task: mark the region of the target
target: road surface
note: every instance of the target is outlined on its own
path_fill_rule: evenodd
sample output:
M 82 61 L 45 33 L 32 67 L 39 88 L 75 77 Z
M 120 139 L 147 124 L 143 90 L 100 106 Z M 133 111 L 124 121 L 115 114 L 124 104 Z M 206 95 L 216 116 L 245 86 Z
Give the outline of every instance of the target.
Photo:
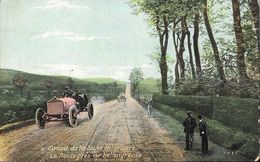
M 108 102 L 100 105 L 95 106 L 94 111 L 95 111 L 93 119 L 89 120 L 87 117 L 87 113 L 81 113 L 79 125 L 77 127 L 73 128 L 67 126 L 62 122 L 57 122 L 47 123 L 44 129 L 38 129 L 36 125 L 32 125 L 6 133 L 0 135 L 0 161 L 76 161 L 154 161 L 185 160 L 184 154 L 182 150 L 179 146 L 174 144 L 174 142 L 167 131 L 161 128 L 156 120 L 147 116 L 145 110 L 134 99 L 130 97 L 129 88 L 128 86 L 126 91 L 127 103 L 119 103 L 115 101 Z

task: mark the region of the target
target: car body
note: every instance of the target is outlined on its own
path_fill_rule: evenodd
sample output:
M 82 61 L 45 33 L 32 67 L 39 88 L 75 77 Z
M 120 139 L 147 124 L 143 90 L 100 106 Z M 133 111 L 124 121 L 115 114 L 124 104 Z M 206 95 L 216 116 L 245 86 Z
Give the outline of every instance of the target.
M 55 97 L 47 101 L 47 106 L 46 110 L 42 108 L 38 108 L 35 115 L 35 118 L 37 126 L 42 129 L 44 128 L 46 122 L 55 121 L 60 121 L 62 120 L 72 127 L 73 127 L 77 126 L 78 122 L 78 114 L 81 112 L 87 111 L 89 119 L 92 119 L 94 111 L 92 102 L 88 102 L 88 98 L 86 95 L 73 92 L 74 93 L 69 93 L 60 98 Z
M 121 93 L 117 98 L 117 101 L 120 102 L 126 102 L 126 98 L 124 94 Z

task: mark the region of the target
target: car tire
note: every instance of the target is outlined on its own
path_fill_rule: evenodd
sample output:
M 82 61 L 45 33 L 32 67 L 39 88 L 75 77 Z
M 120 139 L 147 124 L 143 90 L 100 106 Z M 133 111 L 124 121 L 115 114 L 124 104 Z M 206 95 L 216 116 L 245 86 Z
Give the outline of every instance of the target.
M 76 127 L 78 125 L 78 121 L 77 114 L 78 114 L 77 109 L 75 106 L 72 106 L 69 110 L 69 123 L 71 127 Z
M 43 116 L 45 113 L 45 112 L 42 108 L 38 108 L 35 114 L 35 120 L 38 127 L 38 128 L 43 129 L 44 129 L 45 125 L 45 118 L 44 120 Z
M 94 109 L 92 104 L 90 102 L 87 107 L 88 117 L 90 119 L 92 119 L 94 114 Z

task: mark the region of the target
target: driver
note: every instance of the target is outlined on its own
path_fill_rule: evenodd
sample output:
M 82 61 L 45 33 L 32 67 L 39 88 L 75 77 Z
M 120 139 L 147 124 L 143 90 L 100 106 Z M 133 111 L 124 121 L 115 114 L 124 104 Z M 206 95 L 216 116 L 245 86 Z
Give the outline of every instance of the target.
M 73 96 L 75 92 L 68 86 L 66 86 L 63 94 L 62 97 L 72 97 L 72 94 Z
M 83 110 L 87 103 L 86 104 L 83 98 L 79 95 L 79 91 L 78 90 L 74 91 L 68 86 L 66 86 L 63 94 L 63 97 L 70 97 L 76 100 L 77 104 L 77 108 L 81 111 L 83 111 Z M 85 99 L 87 99 L 86 96 Z M 87 100 L 85 101 L 87 102 Z

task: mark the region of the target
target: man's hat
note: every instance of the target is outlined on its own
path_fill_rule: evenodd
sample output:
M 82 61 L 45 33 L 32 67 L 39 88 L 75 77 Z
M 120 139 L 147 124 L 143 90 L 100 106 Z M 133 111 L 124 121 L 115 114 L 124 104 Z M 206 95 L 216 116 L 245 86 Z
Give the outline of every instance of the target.
M 187 114 L 192 114 L 192 112 L 191 111 L 187 111 Z

